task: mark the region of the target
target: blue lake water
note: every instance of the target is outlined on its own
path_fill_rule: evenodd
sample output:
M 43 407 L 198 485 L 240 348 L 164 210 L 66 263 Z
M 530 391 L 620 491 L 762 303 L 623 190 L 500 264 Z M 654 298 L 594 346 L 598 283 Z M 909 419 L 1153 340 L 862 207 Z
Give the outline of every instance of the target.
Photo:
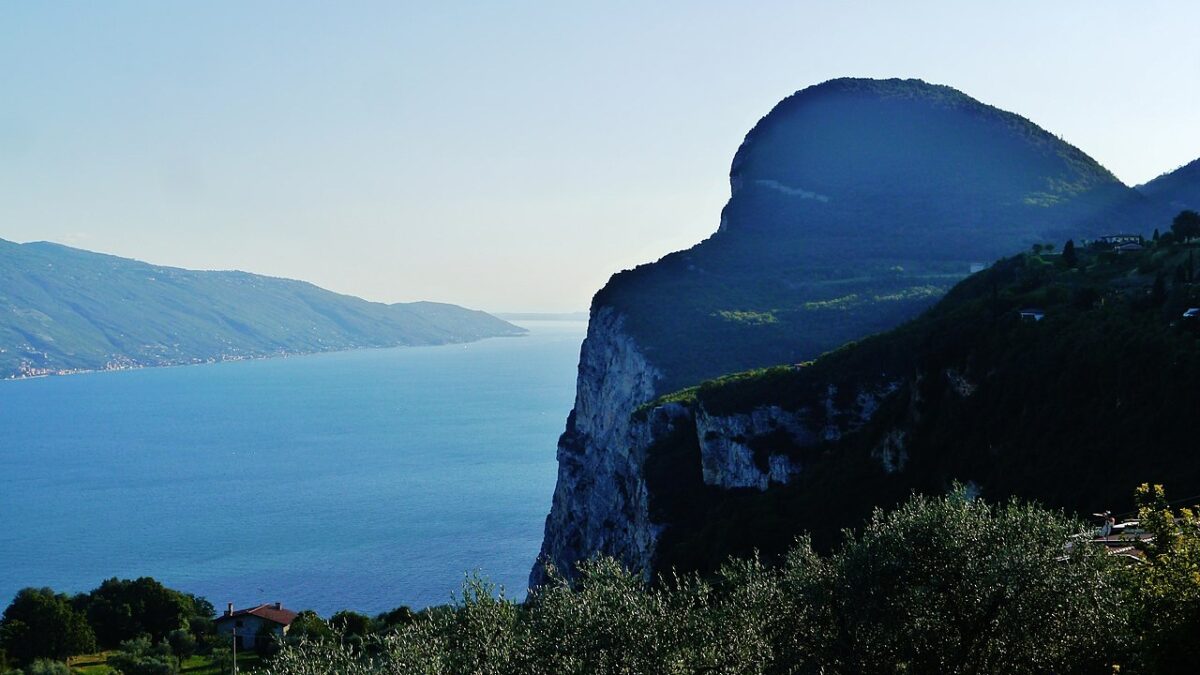
M 344 607 L 372 613 L 403 605 L 417 607 L 448 602 L 468 571 L 477 569 L 517 598 L 524 597 L 526 577 L 537 554 L 555 480 L 555 444 L 573 400 L 575 372 L 585 322 L 522 322 L 531 335 L 450 346 L 367 350 L 265 360 L 0 382 L 0 608 L 24 586 L 48 586 L 63 592 L 87 591 L 107 577 L 153 576 L 169 586 L 205 596 L 218 607 L 274 601 L 327 614 Z

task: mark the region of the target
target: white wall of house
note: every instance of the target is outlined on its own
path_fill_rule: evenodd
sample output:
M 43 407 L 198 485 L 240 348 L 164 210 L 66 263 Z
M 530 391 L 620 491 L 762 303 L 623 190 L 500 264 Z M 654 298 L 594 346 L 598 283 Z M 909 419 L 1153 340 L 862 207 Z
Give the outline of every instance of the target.
M 231 641 L 235 630 L 237 636 L 241 638 L 238 648 L 251 649 L 255 647 L 257 637 L 264 626 L 275 635 L 281 637 L 286 633 L 286 627 L 274 622 L 252 615 L 243 615 L 234 617 L 219 617 L 216 622 L 216 629 L 218 633 Z

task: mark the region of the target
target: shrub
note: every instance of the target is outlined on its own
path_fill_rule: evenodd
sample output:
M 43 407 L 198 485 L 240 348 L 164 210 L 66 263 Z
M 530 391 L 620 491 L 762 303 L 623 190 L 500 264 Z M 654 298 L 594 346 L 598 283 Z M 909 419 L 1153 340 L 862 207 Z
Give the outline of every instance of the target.
M 23 670 L 24 675 L 71 675 L 72 671 L 70 667 L 66 664 L 60 661 L 45 659 L 37 659 Z
M 971 499 L 961 488 L 945 498 L 914 497 L 893 512 L 877 512 L 868 524 L 828 556 L 817 555 L 807 540 L 800 540 L 779 568 L 754 559 L 729 561 L 711 577 L 666 577 L 651 585 L 608 558 L 584 562 L 573 582 L 551 571 L 549 583 L 533 592 L 522 607 L 479 578 L 469 578 L 456 605 L 428 610 L 390 634 L 369 636 L 359 644 L 330 640 L 285 645 L 265 672 L 294 675 L 324 673 L 649 673 L 1076 672 L 1105 668 L 1120 658 L 1127 606 L 1119 587 L 1124 575 L 1104 552 L 1078 540 L 1082 527 L 1061 514 L 1016 501 L 998 507 Z

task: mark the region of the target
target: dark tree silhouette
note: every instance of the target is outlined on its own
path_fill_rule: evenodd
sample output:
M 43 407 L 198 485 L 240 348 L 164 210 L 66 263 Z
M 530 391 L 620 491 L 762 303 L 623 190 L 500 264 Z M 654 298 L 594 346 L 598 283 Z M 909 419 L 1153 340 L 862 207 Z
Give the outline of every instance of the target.
M 39 658 L 61 659 L 94 650 L 96 645 L 95 637 L 84 616 L 73 609 L 66 595 L 54 593 L 50 588 L 27 588 L 20 591 L 5 611 L 0 622 L 0 647 L 7 651 L 8 656 L 23 665 Z
M 1185 210 L 1178 214 L 1174 219 L 1172 225 L 1172 231 L 1179 239 L 1184 241 L 1194 237 L 1200 236 L 1200 213 L 1193 210 Z
M 1075 268 L 1078 264 L 1078 259 L 1075 245 L 1073 240 L 1067 240 L 1063 247 L 1062 251 L 1061 258 L 1065 266 L 1069 268 Z

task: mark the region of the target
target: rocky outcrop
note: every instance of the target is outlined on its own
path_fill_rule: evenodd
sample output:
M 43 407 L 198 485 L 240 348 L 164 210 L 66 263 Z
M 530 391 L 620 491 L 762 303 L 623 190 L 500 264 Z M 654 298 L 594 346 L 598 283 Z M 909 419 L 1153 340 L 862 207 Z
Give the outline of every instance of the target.
M 712 416 L 699 405 L 695 417 L 703 479 L 705 484 L 726 489 L 747 488 L 767 489 L 771 482 L 785 483 L 801 469 L 800 464 L 781 451 L 789 448 L 810 446 L 819 442 L 819 435 L 815 433 L 807 412 L 788 413 L 776 406 L 758 408 L 749 413 L 724 416 Z
M 647 569 L 652 555 L 654 530 L 649 521 L 648 498 L 642 471 L 643 454 L 632 441 L 630 419 L 636 407 L 655 397 L 655 383 L 661 376 L 623 329 L 624 318 L 610 307 L 594 308 L 582 348 L 578 373 L 576 401 L 558 445 L 558 477 L 541 553 L 531 574 L 530 585 L 537 586 L 545 580 L 545 565 L 550 565 L 570 576 L 577 562 L 602 552 L 620 559 L 632 569 Z M 653 436 L 653 426 L 642 424 L 637 433 Z M 671 423 L 660 414 L 656 418 Z
M 803 470 L 798 452 L 821 444 L 838 440 L 845 434 L 861 428 L 879 408 L 880 401 L 898 388 L 899 382 L 889 382 L 879 386 L 863 387 L 856 391 L 850 405 L 839 403 L 838 388 L 832 384 L 826 387 L 824 396 L 811 405 L 789 411 L 775 405 L 758 406 L 749 412 L 717 416 L 709 414 L 701 404 L 696 406 L 695 419 L 704 484 L 726 489 L 749 488 L 765 490 L 772 484 L 786 484 Z
M 648 579 L 655 573 L 656 546 L 663 531 L 674 524 L 655 519 L 651 507 L 653 485 L 647 481 L 646 461 L 659 444 L 673 440 L 682 427 L 696 443 L 686 451 L 700 464 L 703 485 L 724 490 L 745 489 L 769 490 L 771 486 L 788 484 L 804 471 L 803 452 L 861 428 L 879 408 L 881 400 L 899 388 L 897 381 L 862 387 L 841 397 L 837 386 L 822 387 L 822 396 L 794 410 L 766 404 L 744 412 L 712 414 L 700 401 L 667 403 L 639 411 L 640 404 L 653 398 L 658 373 L 623 329 L 623 318 L 609 307 L 595 310 L 581 353 L 576 402 L 558 446 L 559 475 L 539 560 L 530 576 L 531 587 L 545 582 L 547 564 L 570 578 L 578 562 L 598 554 L 610 555 Z M 879 458 L 889 471 L 895 470 L 893 456 Z

